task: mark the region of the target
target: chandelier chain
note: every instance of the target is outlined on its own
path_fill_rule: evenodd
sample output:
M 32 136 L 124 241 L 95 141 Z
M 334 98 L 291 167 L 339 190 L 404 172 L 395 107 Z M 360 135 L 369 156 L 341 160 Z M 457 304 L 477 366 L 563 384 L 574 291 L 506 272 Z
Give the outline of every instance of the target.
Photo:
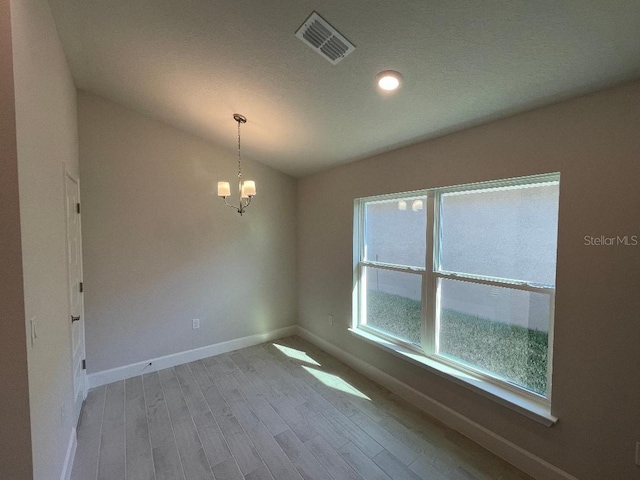
M 238 177 L 240 180 L 241 176 L 241 140 L 240 129 L 241 121 L 237 121 L 238 129 Z

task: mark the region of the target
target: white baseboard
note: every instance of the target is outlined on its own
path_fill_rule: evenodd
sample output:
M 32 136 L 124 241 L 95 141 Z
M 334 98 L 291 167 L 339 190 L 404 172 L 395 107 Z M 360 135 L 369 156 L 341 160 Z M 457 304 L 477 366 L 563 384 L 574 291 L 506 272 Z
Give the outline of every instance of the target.
M 71 436 L 70 437 L 65 458 L 60 479 L 63 480 L 70 480 L 76 451 L 77 447 L 77 438 L 76 429 L 72 428 Z
M 94 373 L 87 376 L 88 389 L 133 377 L 143 374 L 168 368 L 247 347 L 255 345 L 272 340 L 296 334 L 297 326 L 291 326 L 283 328 L 219 343 L 147 360 L 115 368 Z
M 548 480 L 579 480 L 571 475 L 504 438 L 419 391 L 372 366 L 353 355 L 337 347 L 302 327 L 297 326 L 298 334 L 302 337 L 343 362 L 401 397 L 451 428 L 457 431 L 533 477 Z

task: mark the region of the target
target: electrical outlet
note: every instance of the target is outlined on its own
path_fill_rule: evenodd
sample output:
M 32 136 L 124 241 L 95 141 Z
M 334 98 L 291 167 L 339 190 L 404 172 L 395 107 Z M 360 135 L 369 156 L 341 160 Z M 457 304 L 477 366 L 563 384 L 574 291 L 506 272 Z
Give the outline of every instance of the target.
M 200 327 L 200 319 L 196 319 L 198 318 L 192 320 L 192 329 L 199 329 Z
M 333 315 L 329 314 L 328 317 L 328 322 L 330 326 L 333 326 Z
M 640 467 L 640 442 L 636 442 L 635 457 L 635 462 L 638 467 Z

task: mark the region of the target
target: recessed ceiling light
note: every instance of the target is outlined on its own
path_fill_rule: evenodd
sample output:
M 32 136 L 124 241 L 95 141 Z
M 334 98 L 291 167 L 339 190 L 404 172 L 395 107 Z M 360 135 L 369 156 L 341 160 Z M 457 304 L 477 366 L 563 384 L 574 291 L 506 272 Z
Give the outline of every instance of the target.
M 376 81 L 379 89 L 385 92 L 390 92 L 394 91 L 399 88 L 402 80 L 402 76 L 399 72 L 391 70 L 387 70 L 379 73 L 376 77 Z

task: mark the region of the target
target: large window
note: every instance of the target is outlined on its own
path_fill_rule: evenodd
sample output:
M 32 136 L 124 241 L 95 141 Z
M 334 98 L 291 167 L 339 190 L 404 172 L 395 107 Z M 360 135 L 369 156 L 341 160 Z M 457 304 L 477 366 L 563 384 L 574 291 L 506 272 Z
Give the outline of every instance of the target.
M 356 245 L 356 294 L 354 298 L 354 322 L 357 329 L 478 379 L 510 389 L 520 395 L 546 401 L 550 398 L 550 382 L 558 216 L 559 174 L 548 175 L 360 199 L 356 201 L 355 241 Z

